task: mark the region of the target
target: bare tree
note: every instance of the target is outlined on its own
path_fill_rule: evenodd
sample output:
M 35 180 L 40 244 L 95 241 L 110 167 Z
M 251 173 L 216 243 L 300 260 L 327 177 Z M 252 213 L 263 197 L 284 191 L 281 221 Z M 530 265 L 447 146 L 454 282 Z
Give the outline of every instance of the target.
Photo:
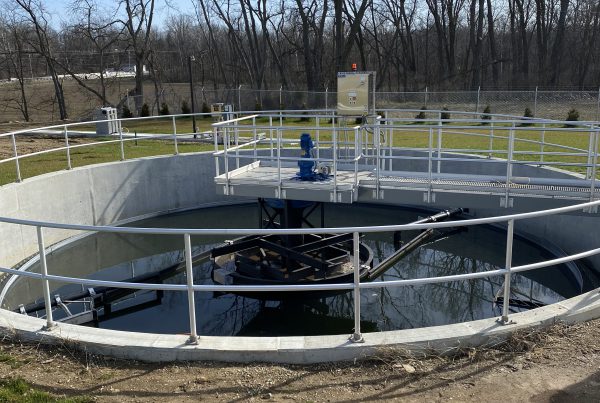
M 2 33 L 2 50 L 6 56 L 9 67 L 9 71 L 13 72 L 19 84 L 19 97 L 8 101 L 12 101 L 16 104 L 16 108 L 20 111 L 25 121 L 30 121 L 29 105 L 28 98 L 25 87 L 25 76 L 24 57 L 26 53 L 23 46 L 25 42 L 26 28 L 19 24 L 7 21 L 2 21 L 6 29 Z M 32 55 L 28 52 L 28 56 Z
M 155 5 L 155 0 L 119 0 L 119 4 L 124 6 L 126 18 L 121 21 L 128 36 L 129 45 L 133 51 L 135 56 L 135 102 L 137 114 L 140 114 L 142 106 L 144 102 L 144 90 L 143 86 L 144 66 L 150 51 L 150 42 Z
M 33 40 L 28 43 L 46 60 L 47 67 L 54 85 L 55 95 L 59 110 L 60 119 L 63 120 L 67 119 L 67 112 L 62 84 L 59 78 L 57 71 L 55 60 L 53 56 L 52 47 L 50 41 L 51 30 L 48 23 L 46 11 L 41 0 L 15 0 L 18 6 L 24 13 L 24 22 L 30 23 L 34 29 L 35 35 L 37 40 Z

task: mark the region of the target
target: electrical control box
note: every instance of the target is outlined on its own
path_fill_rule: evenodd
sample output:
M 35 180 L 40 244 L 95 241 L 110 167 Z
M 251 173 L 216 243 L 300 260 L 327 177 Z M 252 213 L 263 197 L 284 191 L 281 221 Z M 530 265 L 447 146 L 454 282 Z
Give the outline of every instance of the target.
M 213 120 L 217 122 L 226 120 L 230 120 L 234 118 L 233 115 L 233 107 L 231 104 L 219 103 L 212 103 L 211 106 L 211 113 Z
M 375 81 L 373 72 L 339 72 L 337 82 L 338 89 L 337 92 L 337 111 L 338 115 L 351 116 L 363 116 L 372 115 L 375 109 L 374 100 L 374 89 Z

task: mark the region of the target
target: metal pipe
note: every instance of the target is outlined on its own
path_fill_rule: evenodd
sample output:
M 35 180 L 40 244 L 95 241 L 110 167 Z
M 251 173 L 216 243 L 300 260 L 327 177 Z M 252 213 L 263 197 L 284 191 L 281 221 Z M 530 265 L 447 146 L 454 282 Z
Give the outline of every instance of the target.
M 38 248 L 40 260 L 41 272 L 41 276 L 43 291 L 46 314 L 46 328 L 51 329 L 54 325 L 52 313 L 52 308 L 48 278 L 48 273 L 46 255 L 43 232 L 41 225 L 36 227 L 37 232 Z
M 360 302 L 360 238 L 358 232 L 353 232 L 353 251 L 354 285 L 353 295 L 354 303 L 354 332 L 350 339 L 352 342 L 356 343 L 365 342 L 361 333 L 360 322 L 361 309 Z
M 197 345 L 198 339 L 196 323 L 195 302 L 193 286 L 194 287 L 192 264 L 191 239 L 190 234 L 184 234 L 186 269 L 186 274 L 188 299 L 190 330 L 190 336 L 188 343 Z
M 512 262 L 513 242 L 514 224 L 514 220 L 508 220 L 507 237 L 506 247 L 505 266 L 505 270 L 506 270 L 504 282 L 504 296 L 502 314 L 501 322 L 504 324 L 508 324 L 509 322 L 508 313 L 509 315 L 509 306 L 511 283 L 511 270 Z
M 593 202 L 588 202 L 551 209 L 515 214 L 509 214 L 501 216 L 455 221 L 439 222 L 424 224 L 411 224 L 376 226 L 350 227 L 322 228 L 266 229 L 244 229 L 240 228 L 234 229 L 230 228 L 210 229 L 196 229 L 145 228 L 110 226 L 101 226 L 55 223 L 4 217 L 0 217 L 0 222 L 22 225 L 39 226 L 50 228 L 69 229 L 79 231 L 166 235 L 182 235 L 186 233 L 193 235 L 267 235 L 271 234 L 284 235 L 319 234 L 336 234 L 352 232 L 370 233 L 409 230 L 423 230 L 431 228 L 467 227 L 477 225 L 505 222 L 512 219 L 521 220 L 585 210 L 600 205 L 600 199 Z

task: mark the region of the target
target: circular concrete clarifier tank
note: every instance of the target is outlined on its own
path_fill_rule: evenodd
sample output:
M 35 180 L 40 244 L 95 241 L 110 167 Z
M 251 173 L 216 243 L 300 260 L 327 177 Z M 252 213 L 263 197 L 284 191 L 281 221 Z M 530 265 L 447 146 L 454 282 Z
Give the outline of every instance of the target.
M 501 282 L 501 277 L 496 277 L 476 303 L 471 313 L 463 311 L 463 302 L 454 305 L 443 298 L 432 300 L 436 293 L 424 293 L 412 288 L 408 305 L 404 302 L 406 287 L 394 289 L 363 290 L 363 321 L 373 323 L 376 333 L 365 332 L 365 343 L 348 343 L 347 338 L 352 329 L 342 320 L 351 316 L 351 298 L 331 297 L 336 304 L 324 304 L 337 310 L 333 316 L 342 319 L 329 336 L 305 336 L 320 333 L 308 325 L 305 333 L 294 331 L 295 336 L 286 337 L 259 330 L 245 334 L 263 334 L 267 337 L 222 336 L 239 333 L 240 323 L 220 328 L 224 331 L 202 331 L 212 322 L 203 316 L 202 298 L 197 309 L 200 339 L 198 345 L 186 345 L 187 336 L 182 334 L 135 333 L 62 324 L 50 330 L 42 330 L 45 321 L 2 310 L 0 324 L 26 338 L 50 341 L 71 340 L 93 352 L 149 360 L 208 359 L 239 361 L 260 360 L 286 362 L 311 362 L 354 358 L 373 353 L 382 345 L 397 346 L 412 349 L 446 349 L 450 346 L 478 344 L 501 337 L 518 328 L 538 325 L 561 318 L 568 321 L 598 317 L 599 302 L 597 289 L 572 298 L 573 290 L 552 291 L 556 286 L 543 287 L 525 277 L 520 292 L 543 302 L 561 302 L 510 316 L 514 324 L 500 326 L 494 317 L 467 322 L 447 324 L 497 314 L 490 301 Z M 132 222 L 142 219 L 164 220 L 168 212 L 204 209 L 171 215 L 171 219 L 180 220 L 176 226 L 190 228 L 186 224 L 196 212 L 201 216 L 219 210 L 239 223 L 241 215 L 251 225 L 257 219 L 243 212 L 256 209 L 249 206 L 215 207 L 247 202 L 244 198 L 225 198 L 206 190 L 213 188 L 214 159 L 207 153 L 168 157 L 159 157 L 93 166 L 39 176 L 18 184 L 0 187 L 0 199 L 8 208 L 5 216 L 42 220 L 51 222 L 102 225 L 117 223 L 139 226 L 149 222 Z M 126 236 L 90 235 L 66 244 L 49 255 L 49 273 L 78 276 L 86 270 L 91 272 L 146 259 L 141 270 L 150 270 L 178 258 L 183 245 L 183 237 L 177 236 L 167 243 L 151 241 L 131 250 L 119 249 L 118 244 L 127 245 L 130 241 Z M 423 274 L 433 276 L 442 274 L 432 272 L 437 265 L 436 254 L 445 259 L 458 256 L 457 270 L 470 267 L 466 260 L 478 257 L 468 252 L 468 244 L 476 251 L 482 239 L 480 231 L 488 232 L 488 246 L 498 245 L 497 253 L 487 249 L 488 259 L 479 258 L 483 264 L 501 267 L 504 249 L 502 232 L 489 228 L 467 232 L 465 247 L 443 246 L 448 240 L 423 248 L 424 252 L 414 254 L 413 259 L 430 258 L 432 262 Z M 2 223 L 0 227 L 1 259 L 14 266 L 36 252 L 35 229 Z M 531 238 L 516 238 L 514 250 L 527 249 L 524 262 L 538 261 L 555 252 L 554 246 L 563 247 L 560 241 L 567 230 L 547 223 L 540 225 L 539 220 L 530 225 L 517 224 L 517 232 L 554 241 L 539 249 L 532 247 Z M 408 222 L 410 214 L 426 215 L 413 210 L 409 215 L 398 208 L 378 206 L 345 206 L 347 217 L 375 217 L 379 214 L 387 218 L 391 212 L 398 214 L 398 223 Z M 13 296 L 9 290 L 3 303 L 11 309 L 15 304 L 41 295 L 39 281 L 15 282 L 14 290 L 24 287 Z M 417 311 L 420 297 L 429 302 L 428 318 L 416 320 L 417 326 L 409 325 L 410 320 L 398 320 L 404 310 Z M 73 231 L 45 229 L 46 245 L 56 244 L 80 233 Z M 596 218 L 574 215 L 553 220 L 557 225 L 567 219 L 573 229 L 595 225 Z M 180 292 L 170 300 L 174 313 L 179 307 L 183 317 L 188 317 L 185 293 Z M 390 276 L 419 277 L 420 271 L 400 264 Z M 327 226 L 342 225 L 345 216 L 341 214 L 328 216 Z M 370 240 L 374 249 L 390 247 L 378 234 Z M 161 329 L 160 333 L 185 333 L 185 327 L 176 326 Z M 565 252 L 574 253 L 594 247 L 594 240 L 583 241 L 579 249 Z M 132 266 L 94 274 L 122 275 Z M 389 315 L 384 318 L 376 314 L 381 309 L 399 311 L 397 316 Z M 224 296 L 222 305 L 239 304 L 239 298 Z M 472 292 L 464 293 L 468 280 L 455 295 L 472 296 Z M 85 247 L 69 257 L 68 249 L 85 245 Z M 567 269 L 567 282 L 575 283 L 571 268 Z M 472 313 L 486 306 L 490 309 L 486 314 Z M 548 237 L 549 232 L 560 229 L 560 236 Z M 65 272 L 57 268 L 59 262 L 65 263 Z M 195 280 L 201 283 L 202 272 L 198 271 Z M 354 216 L 350 209 L 366 213 Z M 389 298 L 390 304 L 376 303 Z M 149 331 L 135 325 L 135 330 Z M 454 309 L 458 315 L 447 314 Z M 318 313 L 318 305 L 311 308 Z

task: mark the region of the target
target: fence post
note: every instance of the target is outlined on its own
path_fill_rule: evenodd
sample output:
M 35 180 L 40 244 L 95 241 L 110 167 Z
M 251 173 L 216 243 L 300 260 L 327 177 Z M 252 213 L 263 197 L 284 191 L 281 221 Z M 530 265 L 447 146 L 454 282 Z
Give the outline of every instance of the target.
M 328 87 L 326 87 L 325 92 L 325 110 L 329 109 L 328 108 Z
M 47 279 L 48 272 L 47 267 L 46 253 L 45 248 L 42 227 L 36 226 L 37 232 L 38 246 L 40 261 L 42 280 L 43 291 L 46 314 L 46 321 L 47 319 L 46 329 L 51 329 L 54 325 L 50 295 L 49 283 Z
M 191 241 L 190 234 L 184 234 L 185 251 L 186 269 L 187 288 L 189 312 L 190 332 L 190 336 L 188 340 L 188 344 L 197 344 L 198 340 L 197 330 L 196 326 L 195 303 L 193 284 L 194 286 L 192 264 Z
M 283 109 L 284 105 L 283 106 L 282 89 L 282 85 L 280 86 L 279 95 L 279 106 L 280 112 Z
M 176 125 L 176 120 L 174 115 L 172 118 L 173 135 L 174 145 L 175 155 L 177 155 L 179 154 L 178 149 L 177 134 Z
M 537 108 L 538 92 L 538 88 L 536 85 L 535 89 L 534 102 L 534 110 L 533 114 L 537 119 Z
M 238 88 L 238 116 L 242 109 L 241 104 L 241 89 L 242 85 L 240 84 Z
M 426 85 L 425 90 L 424 101 L 424 105 L 427 109 L 428 99 L 428 88 Z
M 17 182 L 21 182 L 22 180 L 21 176 L 19 158 L 16 143 L 16 139 L 14 134 L 11 135 L 13 149 L 15 160 L 16 168 Z
M 506 272 L 505 277 L 504 286 L 502 314 L 501 323 L 504 324 L 509 324 L 509 319 L 508 317 L 510 301 L 511 279 L 511 272 L 512 258 L 513 244 L 514 218 L 508 221 L 507 235 L 505 267 Z
M 66 147 L 67 161 L 67 169 L 70 170 L 72 169 L 71 160 L 70 150 L 68 136 L 68 130 L 66 125 L 64 125 L 64 135 Z
M 479 112 L 480 98 L 480 87 L 479 85 L 477 92 L 476 110 L 475 112 L 477 113 Z
M 354 328 L 354 332 L 350 339 L 353 343 L 359 343 L 364 342 L 360 327 L 360 254 L 360 238 L 358 232 L 353 232 L 353 255 L 354 277 L 354 287 L 353 291 L 354 307 L 354 317 L 355 323 Z

